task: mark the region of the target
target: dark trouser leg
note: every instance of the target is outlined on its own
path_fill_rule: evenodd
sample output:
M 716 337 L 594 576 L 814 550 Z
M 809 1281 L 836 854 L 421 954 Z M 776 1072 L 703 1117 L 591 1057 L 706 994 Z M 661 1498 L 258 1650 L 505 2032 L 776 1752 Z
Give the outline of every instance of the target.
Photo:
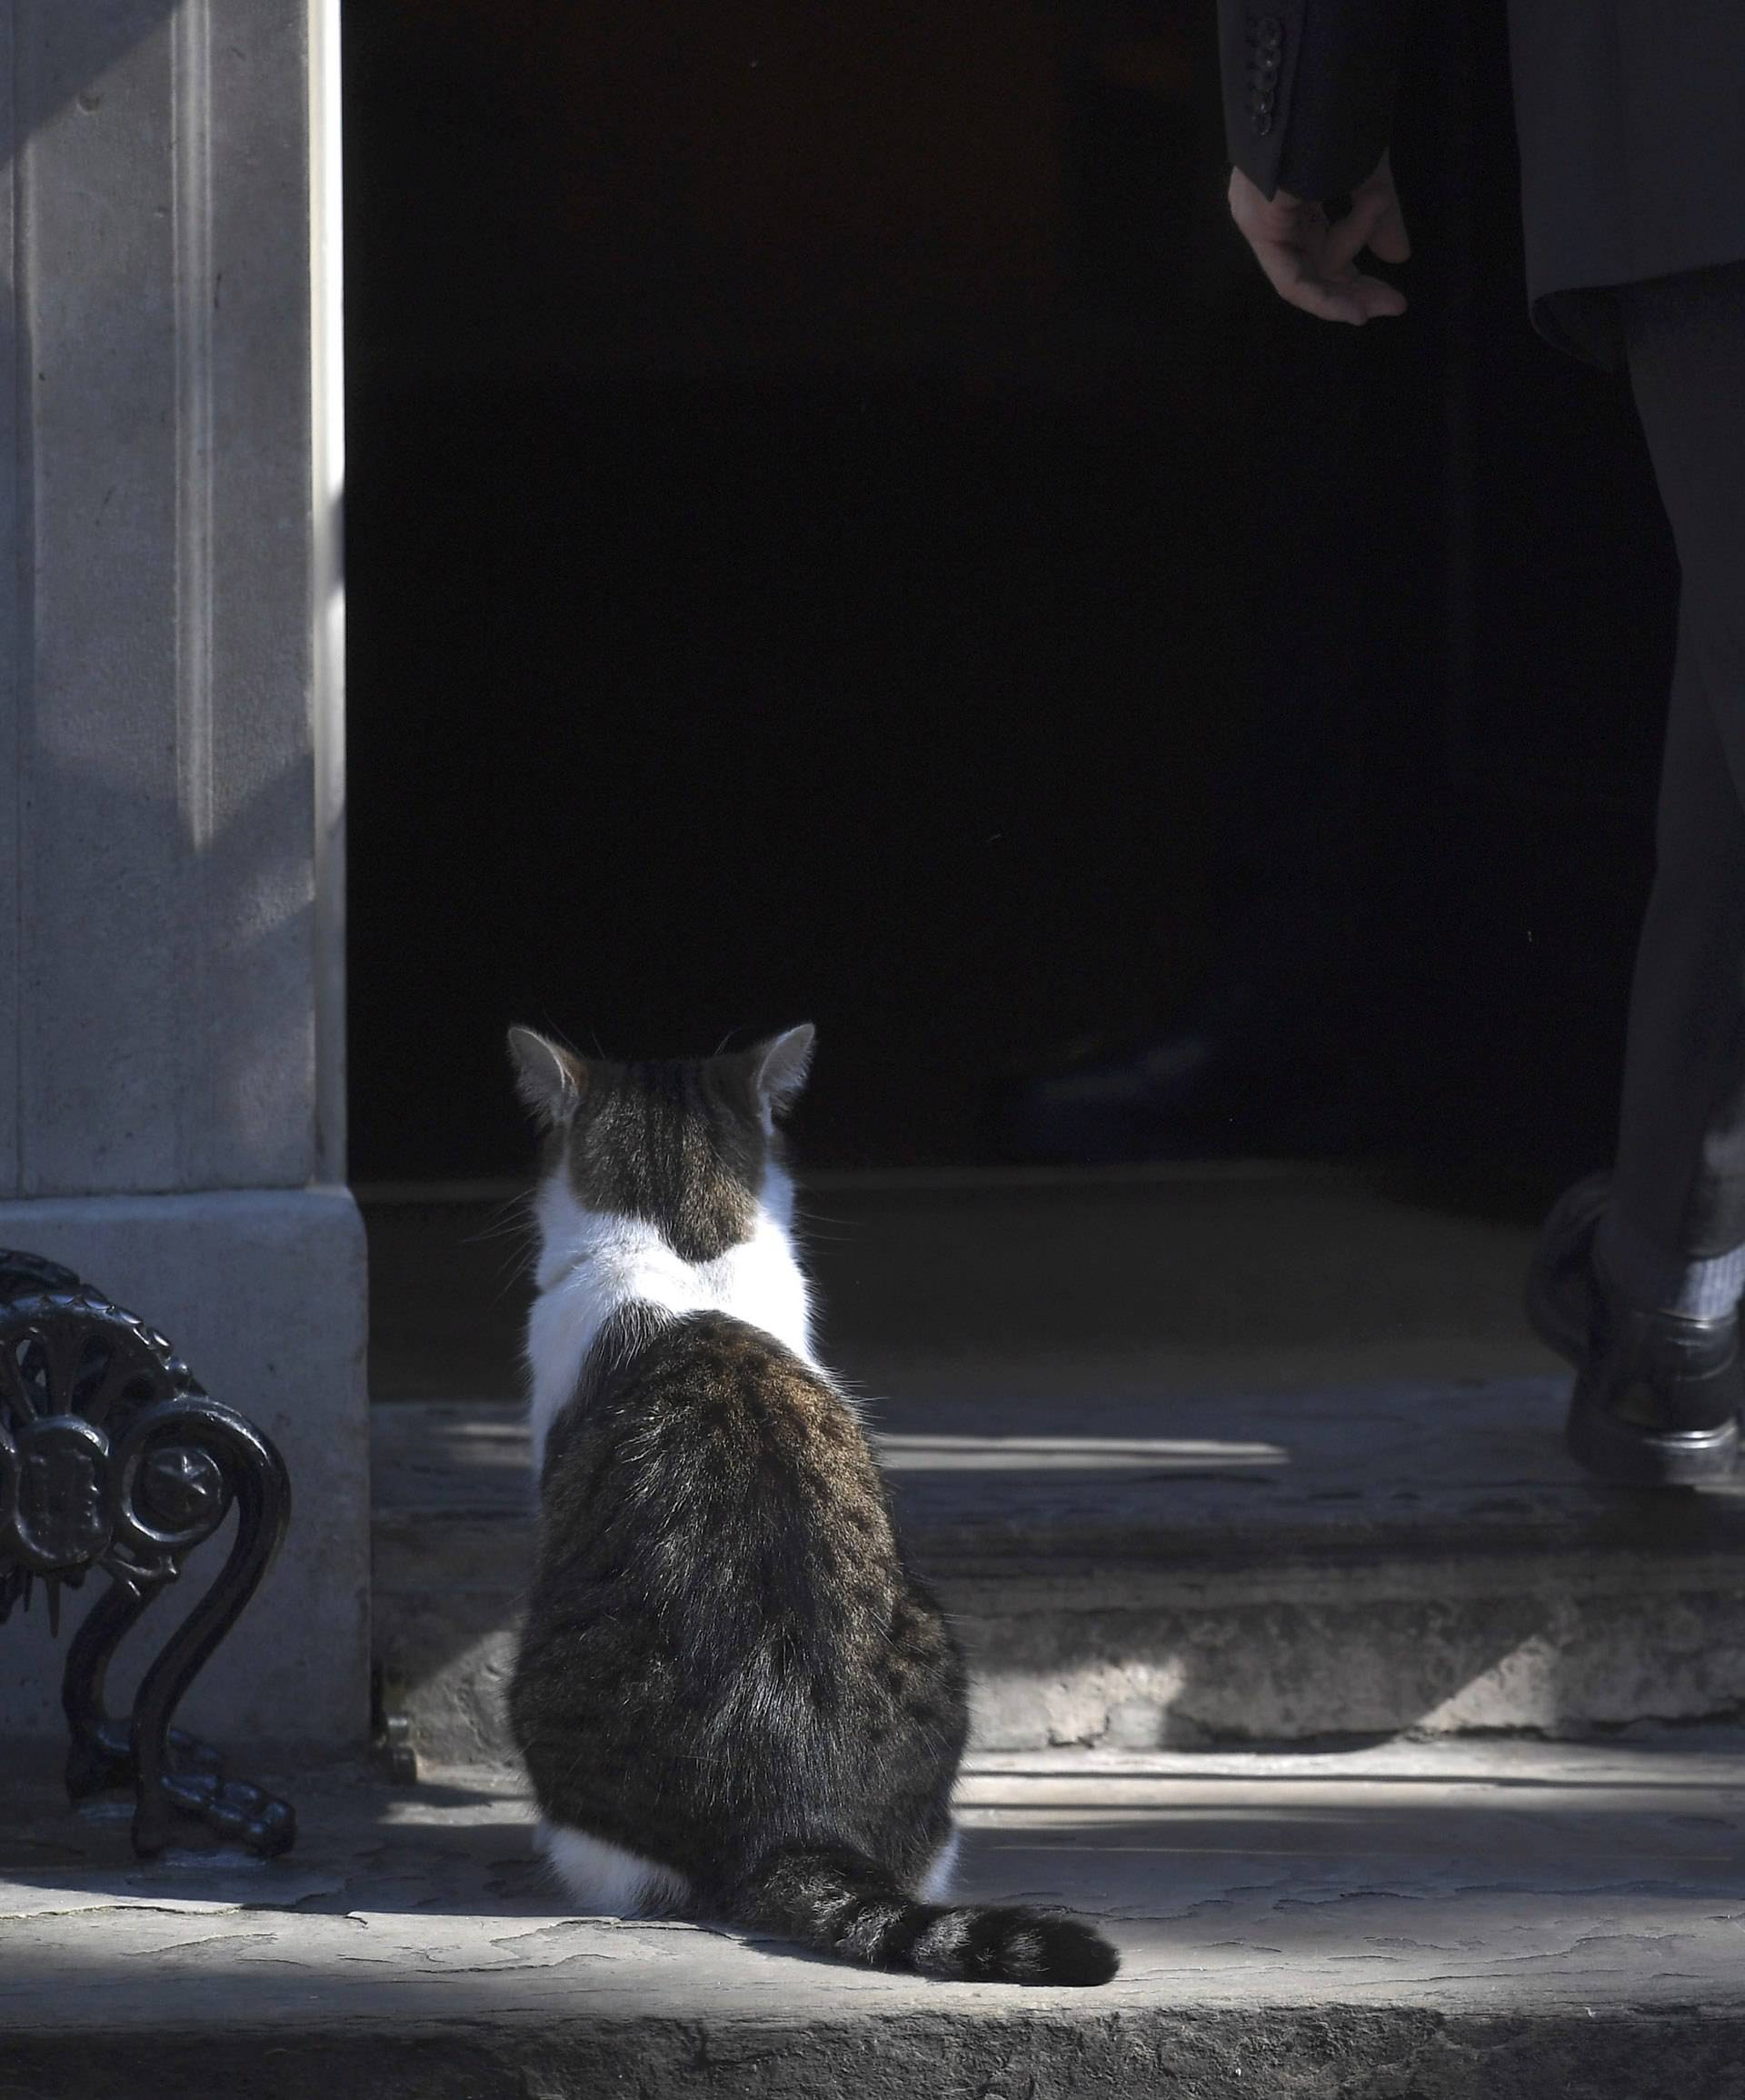
M 1669 1305 L 1677 1297 L 1676 1273 L 1745 1245 L 1745 264 L 1631 288 L 1624 295 L 1630 377 L 1681 562 L 1683 586 L 1679 647 L 1659 816 L 1657 878 L 1640 944 L 1632 995 L 1612 1222 L 1614 1265 L 1646 1276 L 1658 1258 L 1670 1280 L 1654 1290 Z

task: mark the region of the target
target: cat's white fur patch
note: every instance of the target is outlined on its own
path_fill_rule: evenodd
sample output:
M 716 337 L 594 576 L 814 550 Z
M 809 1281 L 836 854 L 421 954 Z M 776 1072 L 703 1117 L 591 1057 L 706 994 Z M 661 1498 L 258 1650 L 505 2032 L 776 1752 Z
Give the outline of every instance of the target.
M 623 1306 L 638 1301 L 678 1316 L 703 1311 L 723 1312 L 769 1333 L 813 1366 L 811 1295 L 792 1243 L 793 1188 L 787 1174 L 773 1164 L 768 1169 L 752 1236 L 713 1260 L 693 1264 L 680 1258 L 653 1224 L 623 1215 L 586 1210 L 579 1204 L 561 1166 L 546 1178 L 534 1202 L 540 1236 L 536 1299 L 529 1319 L 526 1346 L 531 1392 L 529 1417 L 535 1483 L 543 1470 L 544 1449 L 552 1423 L 574 1393 L 586 1355 L 604 1322 Z
M 578 1915 L 630 1918 L 666 1915 L 687 1905 L 691 1895 L 690 1881 L 677 1870 L 647 1859 L 613 1843 L 573 1827 L 542 1822 L 535 1831 L 534 1846 L 545 1854 Z
M 955 1873 L 961 1844 L 961 1831 L 953 1825 L 949 1835 L 936 1853 L 918 1892 L 919 1900 L 928 1903 L 940 1903 L 948 1899 Z
M 688 1878 L 677 1870 L 572 1826 L 540 1822 L 534 1832 L 534 1847 L 545 1855 L 578 1915 L 633 1918 L 668 1915 L 689 1906 L 693 1891 Z M 955 1826 L 938 1850 L 916 1895 L 921 1902 L 940 1903 L 948 1900 L 961 1847 L 961 1833 Z

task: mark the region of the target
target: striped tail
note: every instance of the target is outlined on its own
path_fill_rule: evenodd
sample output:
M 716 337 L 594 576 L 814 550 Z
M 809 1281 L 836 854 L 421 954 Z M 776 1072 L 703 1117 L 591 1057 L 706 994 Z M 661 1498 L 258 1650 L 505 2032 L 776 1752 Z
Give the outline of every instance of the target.
M 781 1934 L 817 1952 L 863 1966 L 952 1980 L 1082 1986 L 1102 1985 L 1116 1975 L 1120 1959 L 1112 1945 L 1087 1925 L 1018 1906 L 956 1906 L 914 1901 L 870 1859 L 848 1847 L 793 1845 L 772 1852 L 745 1880 L 733 1910 L 738 1922 Z

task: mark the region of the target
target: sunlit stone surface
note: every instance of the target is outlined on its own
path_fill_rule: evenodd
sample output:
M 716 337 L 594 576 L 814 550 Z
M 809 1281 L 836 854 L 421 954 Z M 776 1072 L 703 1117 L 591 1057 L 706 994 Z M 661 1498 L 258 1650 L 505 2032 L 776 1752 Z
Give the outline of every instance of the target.
M 307 1837 L 295 1854 L 267 1866 L 173 1857 L 145 1870 L 130 1858 L 122 1811 L 71 1815 L 51 1794 L 12 1786 L 0 1832 L 0 2063 L 24 2089 L 65 2094 L 135 2089 L 148 2062 L 153 2093 L 377 2091 L 484 2099 L 537 2092 L 1152 2094 L 1382 2095 L 1730 2091 L 1745 2035 L 1745 1746 L 1736 1735 L 1697 1731 L 1604 1747 L 1491 1741 L 1275 1756 L 1017 1753 L 973 1765 L 961 1785 L 966 1895 L 1055 1903 L 1101 1920 L 1123 1953 L 1122 1975 L 1105 1990 L 1035 1992 L 871 1975 L 697 1926 L 580 1920 L 563 1915 L 529 1852 L 530 1805 L 504 1770 L 435 1770 L 426 1788 L 395 1794 L 367 1776 L 301 1779 Z

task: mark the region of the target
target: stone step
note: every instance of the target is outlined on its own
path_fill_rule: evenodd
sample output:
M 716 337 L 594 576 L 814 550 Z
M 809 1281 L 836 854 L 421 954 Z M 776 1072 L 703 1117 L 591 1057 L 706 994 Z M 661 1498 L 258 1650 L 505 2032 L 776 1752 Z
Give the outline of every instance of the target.
M 933 1358 L 909 1377 L 897 1366 L 875 1420 L 906 1537 L 955 1617 L 972 1662 L 974 1745 L 981 1753 L 1070 1745 L 1130 1749 L 1520 1729 L 1566 1738 L 1647 1721 L 1717 1720 L 1745 1711 L 1745 1505 L 1739 1489 L 1650 1496 L 1613 1494 L 1590 1483 L 1561 1450 L 1564 1381 L 1546 1376 L 1360 1385 L 1264 1395 L 1157 1393 L 1132 1369 L 1039 1359 L 1000 1369 Z M 514 1405 L 403 1402 L 375 1407 L 375 1640 L 387 1692 L 424 1757 L 452 1760 L 504 1755 L 502 1693 L 532 1545 L 526 1445 Z
M 143 1866 L 129 1853 L 125 1803 L 71 1811 L 43 1778 L 8 1770 L 0 1824 L 0 2090 L 73 2100 L 197 2100 L 232 2091 L 267 2100 L 369 2093 L 384 2100 L 582 2100 L 603 2093 L 801 2100 L 834 2095 L 1192 2094 L 1200 2100 L 1522 2100 L 1738 2094 L 1745 2052 L 1745 1739 L 1692 1729 L 1625 1745 L 1441 1741 L 1333 1755 L 1012 1753 L 977 1764 L 963 1778 L 964 1896 L 1053 1903 L 1100 1921 L 1123 1955 L 1115 1983 L 1084 1993 L 922 1983 L 800 1957 L 779 1942 L 686 1925 L 569 1917 L 529 1855 L 530 1805 L 503 1769 L 434 1770 L 425 1786 L 395 1791 L 369 1773 L 262 1775 L 297 1796 L 304 1835 L 295 1853 L 270 1865 L 174 1855 Z

